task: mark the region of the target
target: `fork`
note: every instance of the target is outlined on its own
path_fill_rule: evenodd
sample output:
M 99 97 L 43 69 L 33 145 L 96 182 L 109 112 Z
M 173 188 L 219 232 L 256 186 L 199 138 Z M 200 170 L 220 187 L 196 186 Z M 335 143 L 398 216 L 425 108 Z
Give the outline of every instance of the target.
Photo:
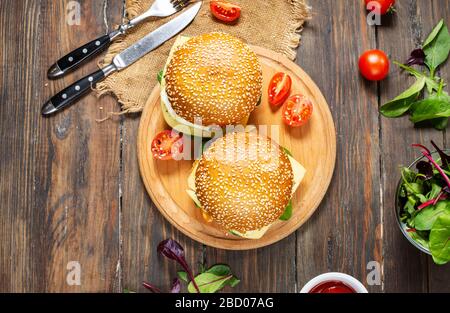
M 181 10 L 189 4 L 192 0 L 156 0 L 148 10 L 142 14 L 134 18 L 127 23 L 120 25 L 117 29 L 90 42 L 82 46 L 63 57 L 50 67 L 47 74 L 49 79 L 55 79 L 63 76 L 78 67 L 82 63 L 105 49 L 116 39 L 120 36 L 125 35 L 127 31 L 139 24 L 150 17 L 167 17 L 176 13 Z

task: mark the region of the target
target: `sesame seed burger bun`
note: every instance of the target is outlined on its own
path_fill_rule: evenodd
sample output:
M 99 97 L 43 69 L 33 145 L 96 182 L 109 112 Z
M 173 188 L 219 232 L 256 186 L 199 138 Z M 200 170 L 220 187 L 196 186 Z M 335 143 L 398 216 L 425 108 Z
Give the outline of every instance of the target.
M 291 198 L 293 183 L 293 170 L 287 154 L 275 143 L 271 139 L 259 135 L 254 132 L 238 132 L 229 134 L 216 140 L 203 155 L 199 161 L 195 176 L 196 193 L 202 208 L 212 217 L 215 222 L 227 230 L 235 230 L 243 233 L 260 229 L 273 223 L 282 215 Z
M 209 125 L 216 124 L 220 126 L 234 124 L 246 119 L 255 108 L 262 94 L 262 69 L 256 54 L 242 41 L 228 34 L 215 32 L 201 35 L 190 39 L 176 50 L 167 67 L 165 75 L 166 87 L 166 92 L 171 105 L 176 114 L 193 124 L 196 117 L 202 117 L 202 125 Z

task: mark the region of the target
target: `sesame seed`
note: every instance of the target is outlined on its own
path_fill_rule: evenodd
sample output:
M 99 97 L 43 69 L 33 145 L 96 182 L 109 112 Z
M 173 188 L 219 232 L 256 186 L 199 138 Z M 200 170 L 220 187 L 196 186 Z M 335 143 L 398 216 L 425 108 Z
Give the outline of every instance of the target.
M 237 132 L 228 134 L 224 137 L 217 139 L 203 155 L 199 162 L 195 180 L 197 196 L 204 210 L 210 214 L 216 223 L 228 230 L 236 230 L 242 232 L 259 229 L 272 223 L 279 218 L 290 200 L 293 182 L 293 171 L 287 155 L 280 147 L 269 138 L 260 136 L 254 133 Z
M 166 93 L 175 112 L 183 118 L 191 122 L 197 117 L 201 117 L 204 125 L 216 124 L 221 125 L 235 124 L 247 117 L 254 110 L 262 92 L 262 70 L 257 55 L 242 41 L 230 35 L 218 32 L 214 32 L 191 38 L 176 51 L 167 68 L 166 75 Z

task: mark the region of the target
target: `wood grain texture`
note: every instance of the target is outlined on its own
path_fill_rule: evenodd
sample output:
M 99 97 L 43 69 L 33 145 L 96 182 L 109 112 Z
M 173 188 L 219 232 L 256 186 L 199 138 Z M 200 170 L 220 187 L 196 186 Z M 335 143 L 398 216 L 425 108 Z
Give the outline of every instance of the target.
M 423 1 L 417 1 L 417 11 L 419 16 L 421 16 L 422 30 L 422 37 L 426 38 L 433 27 L 442 19 L 449 25 L 450 17 L 450 2 L 443 0 L 432 0 L 428 4 Z M 428 292 L 450 292 L 450 264 L 443 265 L 440 266 L 435 264 L 429 256 L 428 261 L 428 267 L 429 271 L 428 276 Z M 447 83 L 450 82 L 450 71 L 449 64 L 447 61 L 438 71 L 437 75 L 443 78 Z M 450 133 L 448 127 L 443 134 L 443 143 L 446 148 L 448 148 L 450 144 Z M 445 91 L 450 92 L 448 85 Z
M 146 280 L 165 290 L 169 290 L 172 279 L 176 277 L 176 271 L 181 269 L 175 263 L 157 254 L 156 250 L 158 243 L 167 238 L 171 238 L 179 242 L 184 247 L 187 261 L 196 270 L 199 263 L 203 263 L 203 246 L 182 234 L 167 221 L 159 212 L 146 192 L 140 176 L 137 158 L 137 138 L 139 123 L 139 118 L 135 119 L 127 119 L 121 122 L 123 140 L 122 145 L 123 169 L 121 177 L 122 202 L 122 249 L 123 253 L 122 258 L 123 286 L 134 291 L 144 291 L 142 281 Z
M 287 222 L 276 221 L 262 238 L 255 240 L 250 240 L 233 236 L 213 223 L 206 223 L 201 213 L 187 193 L 181 192 L 188 189 L 187 179 L 191 173 L 194 160 L 191 153 L 188 160 L 172 161 L 159 161 L 154 159 L 151 153 L 151 141 L 155 134 L 170 128 L 164 120 L 160 97 L 161 87 L 157 85 L 146 103 L 139 128 L 137 148 L 141 175 L 147 190 L 160 211 L 170 222 L 186 235 L 208 246 L 231 250 L 246 250 L 267 246 L 285 238 L 301 226 L 314 212 L 326 193 L 334 170 L 336 151 L 336 135 L 334 125 L 329 108 L 321 92 L 305 72 L 294 63 L 279 54 L 263 48 L 253 46 L 252 50 L 256 53 L 261 63 L 263 76 L 263 90 L 267 90 L 271 78 L 278 72 L 287 73 L 292 79 L 291 94 L 302 94 L 312 101 L 314 108 L 314 113 L 307 125 L 300 128 L 291 128 L 284 125 L 281 120 L 280 110 L 273 110 L 268 103 L 267 93 L 263 93 L 260 105 L 252 112 L 248 125 L 263 126 L 261 130 L 292 153 L 295 159 L 306 168 L 305 176 L 293 197 L 293 215 Z
M 368 262 L 375 261 L 382 263 L 382 253 L 379 157 L 380 151 L 376 85 L 368 83 L 358 76 L 357 63 L 359 54 L 365 50 L 375 46 L 375 32 L 367 25 L 365 11 L 360 0 L 357 5 L 345 5 L 344 1 L 332 2 L 339 5 L 331 5 L 331 1 L 318 1 L 313 3 L 314 17 L 308 24 L 304 31 L 297 61 L 312 77 L 323 91 L 332 111 L 336 126 L 338 154 L 334 177 L 326 197 L 314 216 L 297 233 L 297 273 L 299 288 L 316 275 L 330 271 L 344 272 L 354 276 L 365 284 L 371 293 L 382 291 L 382 285 L 367 286 L 366 279 Z
M 437 269 L 431 258 L 417 250 L 404 238 L 397 225 L 394 205 L 395 189 L 400 178 L 399 165 L 409 165 L 420 153 L 409 145 L 415 143 L 430 144 L 431 139 L 442 146 L 443 140 L 443 133 L 430 128 L 415 128 L 408 118 L 392 119 L 380 117 L 381 137 L 381 151 L 383 180 L 382 185 L 383 190 L 384 226 L 384 279 L 386 292 L 424 292 L 429 291 L 431 282 L 427 268 L 430 268 L 430 274 Z M 445 1 L 419 1 L 398 2 L 398 11 L 396 15 L 384 21 L 385 25 L 377 28 L 378 34 L 378 47 L 389 53 L 392 60 L 405 61 L 411 51 L 423 41 L 434 26 L 439 21 L 439 17 L 433 17 L 432 6 L 438 5 L 440 9 Z M 388 79 L 380 83 L 380 105 L 396 96 L 412 84 L 414 80 L 393 65 Z
M 105 32 L 102 1 L 84 1 L 81 6 L 81 24 L 77 26 L 66 25 L 66 6 L 68 1 L 22 1 L 1 1 L 0 5 L 2 89 L 0 110 L 1 130 L 0 144 L 1 148 L 0 166 L 2 173 L 0 188 L 2 207 L 0 211 L 0 270 L 2 282 L 0 291 L 114 291 L 116 266 L 118 259 L 118 205 L 119 127 L 112 125 L 95 123 L 99 105 L 110 111 L 116 106 L 111 99 L 97 100 L 93 95 L 86 97 L 75 106 L 50 119 L 43 119 L 40 114 L 41 103 L 65 85 L 95 69 L 95 62 L 85 66 L 75 74 L 54 82 L 47 82 L 46 75 L 47 68 L 60 56 L 101 32 Z M 78 261 L 81 267 L 81 286 L 69 286 L 66 282 L 68 261 Z M 121 1 L 109 0 L 106 20 L 114 21 L 122 8 Z
M 46 69 L 61 55 L 106 31 L 105 18 L 109 27 L 119 22 L 123 0 L 80 0 L 82 11 L 80 26 L 68 26 L 65 20 L 67 0 L 1 0 L 0 5 L 0 135 L 0 280 L 0 291 L 64 291 L 121 291 L 123 287 L 142 292 L 141 281 L 148 280 L 165 289 L 176 273 L 176 265 L 156 255 L 156 246 L 163 238 L 172 237 L 185 247 L 188 260 L 196 269 L 196 262 L 229 263 L 241 282 L 235 289 L 227 288 L 224 292 L 298 292 L 307 280 L 320 273 L 332 270 L 344 271 L 365 282 L 367 261 L 378 260 L 383 267 L 383 286 L 368 286 L 371 292 L 419 292 L 450 292 L 450 266 L 436 266 L 429 257 L 415 250 L 402 236 L 396 225 L 393 204 L 395 185 L 399 177 L 398 166 L 407 164 L 419 154 L 407 146 L 412 142 L 428 143 L 430 139 L 450 145 L 449 131 L 442 133 L 429 129 L 414 129 L 407 118 L 391 120 L 378 116 L 377 107 L 406 88 L 411 81 L 393 66 L 389 78 L 378 85 L 363 81 L 356 72 L 358 55 L 365 49 L 379 47 L 389 53 L 392 59 L 403 61 L 411 50 L 421 42 L 440 18 L 450 21 L 450 3 L 445 0 L 397 0 L 397 13 L 377 28 L 367 27 L 363 5 L 348 5 L 348 0 L 310 0 L 314 13 L 313 19 L 305 28 L 297 61 L 321 88 L 330 106 L 336 125 L 339 157 L 330 190 L 315 214 L 299 231 L 274 245 L 252 251 L 227 251 L 205 247 L 181 234 L 166 221 L 147 196 L 139 175 L 136 150 L 139 115 L 98 124 L 94 120 L 119 109 L 113 99 L 88 96 L 75 106 L 50 119 L 40 118 L 40 105 L 63 87 L 95 69 L 95 61 L 85 65 L 74 74 L 46 85 Z M 82 270 L 81 286 L 67 286 L 67 261 L 80 261 Z M 450 71 L 447 63 L 438 74 L 450 82 Z

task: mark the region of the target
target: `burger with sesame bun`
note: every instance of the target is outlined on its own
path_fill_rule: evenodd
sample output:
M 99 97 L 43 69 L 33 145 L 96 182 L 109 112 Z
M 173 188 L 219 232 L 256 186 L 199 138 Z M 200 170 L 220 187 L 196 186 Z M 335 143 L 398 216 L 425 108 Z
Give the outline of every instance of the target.
M 246 125 L 250 114 L 260 102 L 262 91 L 262 70 L 257 56 L 250 47 L 239 39 L 224 33 L 214 32 L 190 38 L 179 36 L 172 49 L 162 75 L 161 84 L 161 93 L 162 107 L 165 120 L 173 128 L 186 133 L 211 137 L 214 127 L 222 127 L 226 125 Z
M 291 198 L 304 176 L 306 171 L 286 150 L 267 137 L 260 135 L 255 132 L 234 132 L 226 135 L 213 142 L 210 146 L 194 164 L 191 174 L 188 179 L 188 194 L 202 211 L 204 219 L 209 222 L 213 221 L 222 229 L 236 236 L 252 239 L 260 239 L 273 223 L 280 219 L 287 220 L 292 213 L 292 207 Z

